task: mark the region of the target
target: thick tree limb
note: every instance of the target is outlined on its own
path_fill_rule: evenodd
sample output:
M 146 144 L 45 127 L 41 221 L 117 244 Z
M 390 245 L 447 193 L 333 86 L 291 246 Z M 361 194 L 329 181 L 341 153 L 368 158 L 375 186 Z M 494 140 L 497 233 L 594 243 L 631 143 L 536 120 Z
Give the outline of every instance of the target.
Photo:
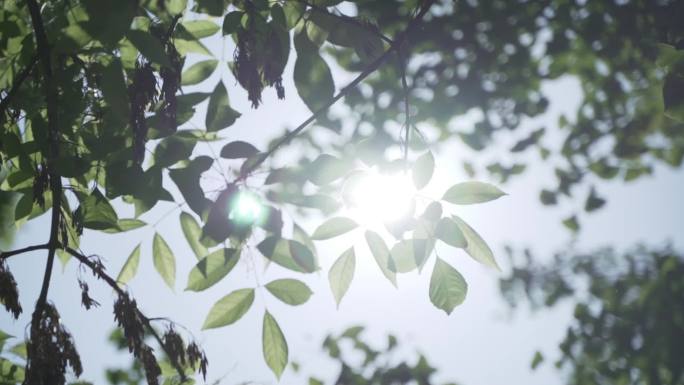
M 294 129 L 286 134 L 257 159 L 252 165 L 241 172 L 238 181 L 244 180 L 266 160 L 276 152 L 279 148 L 288 143 L 339 100 L 348 94 L 351 90 L 379 68 L 390 56 L 395 51 L 399 51 L 401 45 L 410 31 L 414 28 L 427 12 L 431 6 L 436 0 L 425 0 L 416 15 L 411 21 L 405 30 L 397 34 L 389 48 L 381 55 L 368 65 L 362 72 L 343 88 L 332 98 L 327 101 L 322 107 L 317 110 L 308 118 Z

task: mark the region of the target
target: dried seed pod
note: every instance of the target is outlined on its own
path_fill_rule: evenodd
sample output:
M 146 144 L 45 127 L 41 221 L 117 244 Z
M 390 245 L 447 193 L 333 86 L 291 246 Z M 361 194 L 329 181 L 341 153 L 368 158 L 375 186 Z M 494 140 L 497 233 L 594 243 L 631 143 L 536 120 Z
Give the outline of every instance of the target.
M 62 385 L 66 383 L 66 371 L 68 366 L 77 377 L 81 375 L 82 371 L 81 361 L 70 334 L 61 324 L 59 313 L 51 304 L 45 304 L 41 309 L 37 309 L 34 315 L 40 318 L 31 329 L 31 336 L 27 343 L 27 354 L 26 375 L 24 385 L 36 385 L 51 384 Z
M 5 266 L 4 261 L 0 261 L 0 301 L 4 306 L 8 312 L 12 313 L 12 314 L 16 320 L 22 312 L 22 308 L 19 302 L 17 284 L 13 276 L 7 267 Z

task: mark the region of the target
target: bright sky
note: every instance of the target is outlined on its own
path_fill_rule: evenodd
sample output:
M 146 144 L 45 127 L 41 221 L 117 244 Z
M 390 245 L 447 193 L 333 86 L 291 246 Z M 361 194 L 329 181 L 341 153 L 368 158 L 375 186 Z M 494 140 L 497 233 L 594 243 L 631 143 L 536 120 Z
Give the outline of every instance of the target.
M 209 355 L 209 382 L 227 374 L 222 384 L 234 384 L 249 380 L 267 384 L 277 382 L 264 363 L 261 351 L 261 322 L 264 306 L 276 317 L 288 340 L 291 359 L 300 363 L 304 373 L 332 381 L 338 369 L 323 357 L 320 345 L 325 335 L 356 324 L 367 325 L 369 340 L 384 343 L 386 333 L 395 333 L 404 347 L 404 355 L 419 349 L 440 372 L 440 378 L 468 385 L 505 385 L 514 384 L 547 385 L 560 384 L 559 374 L 549 364 L 532 373 L 528 368 L 534 351 L 541 348 L 552 360 L 572 314 L 567 308 L 531 315 L 524 308 L 511 316 L 497 291 L 499 274 L 476 263 L 460 250 L 439 247 L 438 254 L 459 269 L 469 283 L 468 299 L 449 316 L 431 305 L 428 296 L 430 266 L 420 275 L 413 273 L 400 276 L 398 291 L 384 279 L 361 239 L 353 235 L 317 245 L 323 272 L 302 277 L 275 266 L 257 274 L 261 283 L 284 276 L 302 278 L 315 293 L 307 304 L 293 308 L 258 293 L 252 309 L 235 325 L 203 332 L 199 331 L 211 304 L 231 291 L 256 284 L 253 266 L 242 261 L 223 281 L 203 293 L 183 292 L 189 270 L 197 262 L 181 233 L 177 214 L 172 214 L 157 227 L 178 258 L 176 293 L 172 293 L 153 269 L 151 251 L 152 229 L 148 227 L 135 232 L 116 235 L 97 235 L 86 231 L 81 247 L 88 254 L 100 254 L 114 276 L 136 244 L 143 241 L 140 269 L 129 288 L 144 312 L 150 316 L 170 318 L 191 329 Z M 585 250 L 612 244 L 624 249 L 642 242 L 657 246 L 669 241 L 681 249 L 684 245 L 684 212 L 680 201 L 684 193 L 684 173 L 657 167 L 655 175 L 631 184 L 603 183 L 600 190 L 609 200 L 605 208 L 585 219 L 577 246 Z M 503 187 L 509 195 L 492 203 L 457 209 L 459 213 L 490 243 L 504 270 L 508 268 L 502 245 L 531 246 L 541 257 L 568 246 L 571 237 L 559 222 L 569 211 L 542 207 L 537 199 L 540 187 L 553 186 L 552 168 L 537 161 L 524 176 Z M 114 324 L 111 307 L 112 292 L 87 273 L 80 272 L 73 260 L 61 274 L 58 263 L 48 298 L 56 304 L 73 336 L 86 368 L 82 379 L 103 383 L 103 368 L 129 362 L 129 355 L 116 355 L 105 339 Z M 287 99 L 279 102 L 269 90 L 260 109 L 252 111 L 244 93 L 239 91 L 226 66 L 224 77 L 234 108 L 244 114 L 235 125 L 221 134 L 233 140 L 255 140 L 262 144 L 285 126 L 293 127 L 309 115 L 291 83 L 286 85 Z M 2 314 L 0 329 L 22 337 L 40 287 L 45 255 L 42 251 L 11 258 L 10 267 L 19 283 L 24 313 L 17 322 Z M 327 269 L 350 244 L 359 244 L 356 276 L 338 311 L 327 282 Z M 458 165 L 460 157 L 472 155 L 455 142 L 438 151 L 437 174 L 430 188 L 435 198 L 450 185 L 466 178 Z M 552 104 L 546 117 L 527 123 L 530 129 L 555 122 L 559 111 L 572 111 L 580 97 L 576 82 L 568 78 L 545 87 Z M 47 216 L 27 225 L 16 239 L 16 247 L 43 242 L 47 236 Z M 81 308 L 78 273 L 90 283 L 92 297 L 102 303 L 102 307 L 87 312 Z M 284 384 L 304 383 L 304 379 L 287 369 L 280 383 Z M 168 205 L 143 217 L 151 224 L 172 206 Z M 202 110 L 193 120 L 202 127 L 204 118 Z M 307 223 L 307 230 L 312 231 L 318 222 Z M 206 84 L 216 84 L 217 73 Z M 224 57 L 233 55 L 230 47 Z

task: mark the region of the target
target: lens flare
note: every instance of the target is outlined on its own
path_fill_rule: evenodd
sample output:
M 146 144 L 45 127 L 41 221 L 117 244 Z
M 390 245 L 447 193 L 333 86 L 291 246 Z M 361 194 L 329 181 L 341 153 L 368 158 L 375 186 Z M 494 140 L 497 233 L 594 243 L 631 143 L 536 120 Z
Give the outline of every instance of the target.
M 264 210 L 258 197 L 254 194 L 249 192 L 241 191 L 237 195 L 232 201 L 230 205 L 230 209 L 228 219 L 242 225 L 251 225 L 259 222 L 262 218 Z
M 372 171 L 360 175 L 349 183 L 347 198 L 356 216 L 367 222 L 382 223 L 396 221 L 409 212 L 412 207 L 416 191 L 408 174 L 401 173 L 389 174 L 382 174 Z

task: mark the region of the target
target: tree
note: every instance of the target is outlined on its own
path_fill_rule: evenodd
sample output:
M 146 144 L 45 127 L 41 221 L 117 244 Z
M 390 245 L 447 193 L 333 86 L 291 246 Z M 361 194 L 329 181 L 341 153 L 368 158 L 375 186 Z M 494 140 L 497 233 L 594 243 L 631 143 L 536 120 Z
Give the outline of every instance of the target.
M 250 241 L 268 261 L 300 274 L 319 270 L 314 242 L 361 230 L 384 276 L 395 285 L 397 274 L 424 269 L 437 241 L 459 248 L 481 263 L 498 269 L 493 253 L 481 237 L 446 205 L 483 203 L 505 195 L 492 184 L 470 181 L 453 184 L 439 199 L 418 200 L 412 191 L 428 185 L 436 164 L 431 149 L 455 136 L 476 151 L 484 150 L 504 128 L 517 137 L 510 159 L 533 148 L 557 167 L 558 187 L 539 192 L 543 204 L 555 203 L 560 193 L 572 197 L 585 176 L 637 178 L 659 161 L 678 166 L 682 159 L 682 79 L 683 73 L 681 1 L 577 2 L 550 0 L 531 4 L 506 1 L 352 1 L 350 13 L 335 0 L 199 0 L 189 5 L 183 0 L 124 2 L 109 0 L 54 1 L 20 0 L 3 3 L 0 43 L 1 139 L 0 207 L 15 214 L 3 217 L 3 230 L 50 212 L 51 222 L 47 242 L 0 253 L 0 292 L 3 304 L 16 317 L 22 310 L 13 276 L 4 261 L 28 251 L 48 250 L 43 286 L 34 310 L 27 350 L 27 384 L 63 383 L 67 365 L 78 375 L 81 363 L 67 331 L 56 324 L 59 314 L 47 299 L 55 256 L 65 263 L 74 258 L 117 292 L 115 319 L 124 332 L 131 353 L 142 362 L 149 383 L 157 383 L 161 368 L 144 337 L 151 335 L 165 352 L 180 382 L 186 379 L 187 366 L 205 372 L 207 359 L 196 344 L 184 341 L 172 322 L 162 321 L 167 329 L 159 331 L 128 294 L 125 286 L 135 275 L 141 251 L 136 247 L 115 279 L 100 259 L 78 249 L 83 231 L 124 232 L 148 226 L 140 217 L 170 203 L 199 262 L 188 276 L 188 290 L 203 291 L 228 275 Z M 281 99 L 286 95 L 284 77 L 291 49 L 296 52 L 292 76 L 298 96 L 312 110 L 312 116 L 264 148 L 231 137 L 227 128 L 239 123 L 240 113 L 231 107 L 225 82 L 207 85 L 208 92 L 184 92 L 183 87 L 199 84 L 224 65 L 201 40 L 220 33 L 231 37 L 235 47 L 230 72 L 255 109 L 261 104 L 263 89 L 271 87 Z M 541 114 L 548 104 L 540 89 L 542 81 L 570 73 L 582 81 L 585 99 L 575 119 L 562 119 L 558 125 L 568 132 L 561 146 L 544 144 L 544 129 L 518 134 L 521 120 Z M 466 297 L 467 282 L 451 264 L 436 256 L 430 280 L 430 301 L 448 314 Z M 255 287 L 231 291 L 210 309 L 203 328 L 221 327 L 234 323 L 251 308 Z M 262 324 L 264 358 L 278 378 L 289 360 L 285 334 L 272 314 L 265 310 Z M 353 206 L 387 185 L 395 190 L 373 199 L 369 207 L 400 216 L 386 220 L 382 229 L 367 228 L 337 212 L 341 206 Z M 338 306 L 353 278 L 358 244 L 344 252 L 327 273 Z M 176 284 L 175 256 L 161 233 L 150 240 L 156 269 L 171 288 Z M 292 306 L 306 302 L 311 292 L 303 282 L 289 278 L 266 283 L 265 290 Z M 304 157 L 288 168 L 269 161 L 275 152 L 295 140 L 319 151 L 314 159 Z M 503 182 L 526 169 L 522 161 L 486 165 Z M 454 132 L 449 122 L 473 110 L 481 116 L 471 132 Z M 300 215 L 314 211 L 324 215 L 323 223 L 310 236 L 296 222 Z M 348 85 L 337 86 L 329 61 L 356 75 Z M 592 212 L 606 203 L 590 185 L 582 209 Z M 204 128 L 183 129 L 203 102 L 207 102 Z M 312 125 L 338 133 L 343 140 L 324 141 L 305 130 Z M 292 227 L 284 226 L 282 206 L 299 208 Z M 136 218 L 119 218 L 119 205 L 133 205 Z M 88 295 L 88 282 L 80 282 L 86 309 L 98 303 Z M 214 174 L 224 182 L 211 187 L 200 177 Z M 572 231 L 579 228 L 576 214 L 563 221 Z M 218 157 L 197 147 L 221 145 Z M 337 101 L 346 103 L 347 112 L 328 111 Z M 470 158 L 464 165 L 472 176 L 478 168 Z M 401 156 L 391 158 L 389 150 L 399 148 Z M 387 204 L 407 204 L 404 211 Z M 428 122 L 437 135 L 425 133 Z M 230 163 L 237 172 L 223 172 Z
M 684 338 L 684 326 L 682 301 L 684 257 L 669 248 L 651 250 L 639 247 L 621 256 L 610 248 L 587 254 L 564 253 L 556 254 L 551 264 L 536 263 L 529 252 L 516 256 L 516 266 L 510 275 L 500 281 L 501 293 L 513 306 L 526 299 L 533 308 L 554 307 L 569 301 L 574 307 L 574 319 L 559 347 L 559 357 L 555 364 L 558 368 L 568 368 L 567 384 L 684 384 L 681 342 Z M 543 362 L 544 355 L 537 351 L 531 366 L 536 367 Z

